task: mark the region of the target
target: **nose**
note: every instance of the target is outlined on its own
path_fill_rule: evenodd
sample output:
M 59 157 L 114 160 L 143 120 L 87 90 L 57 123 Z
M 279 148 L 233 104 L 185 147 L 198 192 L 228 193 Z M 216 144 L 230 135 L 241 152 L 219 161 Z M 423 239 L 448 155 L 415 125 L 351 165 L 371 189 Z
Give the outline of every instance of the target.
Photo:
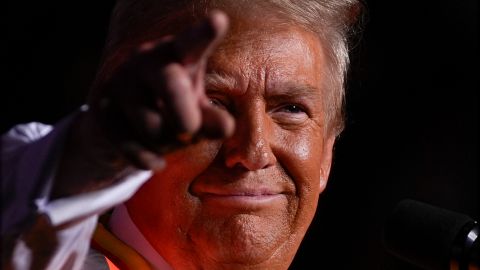
M 271 148 L 272 138 L 273 138 L 267 115 L 263 112 L 256 110 L 237 118 L 235 132 L 232 137 L 228 138 L 223 144 L 225 159 L 225 165 L 229 168 L 239 167 L 248 171 L 254 171 L 268 168 L 276 163 L 276 158 Z

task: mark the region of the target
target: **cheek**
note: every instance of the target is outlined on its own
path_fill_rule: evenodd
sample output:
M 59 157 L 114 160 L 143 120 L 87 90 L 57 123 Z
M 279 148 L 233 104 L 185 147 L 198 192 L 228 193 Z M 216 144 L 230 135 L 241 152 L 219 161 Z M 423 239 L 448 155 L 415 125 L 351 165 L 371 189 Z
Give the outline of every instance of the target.
M 194 179 L 206 169 L 214 159 L 216 155 L 220 144 L 214 141 L 204 141 L 166 156 L 167 165 L 165 169 L 155 173 L 153 177 L 144 185 L 140 189 L 126 204 L 129 211 L 135 223 L 143 233 L 159 245 L 163 241 L 169 242 L 168 238 L 175 242 L 175 238 L 182 237 L 184 233 L 188 228 L 199 210 L 199 203 L 197 199 L 189 193 L 190 185 Z M 168 232 L 177 231 L 179 235 L 162 235 L 163 231 Z
M 297 211 L 296 216 L 303 218 L 297 222 L 301 223 L 309 224 L 315 212 L 320 191 L 320 176 L 321 160 L 323 145 L 322 134 L 314 129 L 306 129 L 298 132 L 283 131 L 280 137 L 277 133 L 277 138 L 281 138 L 277 143 L 274 149 L 278 161 L 283 168 L 289 175 L 294 183 L 296 189 Z
M 299 142 L 295 142 L 297 143 L 292 147 L 293 149 L 294 157 L 300 161 L 302 162 L 306 162 L 310 161 L 312 152 L 312 146 L 310 141 L 309 140 L 305 140 L 305 138 L 302 138 Z
M 307 129 L 300 132 L 290 132 L 279 137 L 281 140 L 276 148 L 278 152 L 279 162 L 290 175 L 295 183 L 298 192 L 317 192 L 319 188 L 320 176 L 321 161 L 323 146 L 322 134 L 311 129 Z

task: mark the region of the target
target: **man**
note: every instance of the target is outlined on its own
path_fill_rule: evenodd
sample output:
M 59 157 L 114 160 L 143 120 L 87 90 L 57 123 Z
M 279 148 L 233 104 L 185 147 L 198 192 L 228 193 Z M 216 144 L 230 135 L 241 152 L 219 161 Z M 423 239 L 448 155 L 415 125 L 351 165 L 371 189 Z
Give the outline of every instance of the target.
M 330 169 L 335 138 L 342 131 L 343 81 L 348 62 L 346 36 L 360 9 L 357 1 L 199 1 L 119 0 L 114 10 L 103 62 L 89 97 L 88 106 L 64 120 L 53 129 L 35 124 L 14 129 L 3 139 L 5 157 L 3 161 L 5 187 L 2 192 L 13 194 L 2 207 L 2 233 L 11 252 L 4 252 L 5 266 L 17 269 L 99 269 L 103 267 L 171 269 L 285 269 L 289 266 L 314 215 L 319 194 L 325 189 Z M 93 241 L 96 250 L 87 255 L 90 240 L 99 214 L 116 205 L 112 215 L 104 224 L 108 229 L 97 228 Z

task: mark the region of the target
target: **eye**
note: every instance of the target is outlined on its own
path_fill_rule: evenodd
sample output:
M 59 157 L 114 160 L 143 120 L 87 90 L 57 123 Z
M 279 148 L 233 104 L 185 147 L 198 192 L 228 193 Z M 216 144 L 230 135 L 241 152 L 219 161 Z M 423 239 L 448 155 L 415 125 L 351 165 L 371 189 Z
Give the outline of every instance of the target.
M 300 106 L 293 104 L 288 104 L 290 105 L 286 105 L 280 108 L 280 112 L 281 111 L 288 113 L 297 114 L 301 113 L 305 113 L 305 111 Z
M 222 109 L 226 110 L 227 108 L 223 101 L 218 98 L 213 97 L 209 97 L 209 104 L 211 104 L 211 105 L 220 109 Z
M 306 109 L 302 106 L 295 104 L 285 104 L 280 106 L 273 110 L 271 115 L 276 122 L 280 124 L 289 125 L 299 125 L 303 123 L 310 118 L 309 114 L 308 114 Z

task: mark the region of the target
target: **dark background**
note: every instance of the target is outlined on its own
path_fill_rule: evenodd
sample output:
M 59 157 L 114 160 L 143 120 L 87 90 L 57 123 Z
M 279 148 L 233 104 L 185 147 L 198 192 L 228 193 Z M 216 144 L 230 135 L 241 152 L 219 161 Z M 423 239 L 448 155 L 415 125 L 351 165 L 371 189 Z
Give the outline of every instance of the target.
M 480 216 L 477 167 L 478 163 L 478 52 L 478 4 L 476 0 L 450 1 L 442 0 L 408 1 L 368 1 L 368 12 L 362 41 L 356 44 L 347 98 L 348 126 L 336 145 L 336 155 L 328 188 L 321 198 L 316 218 L 291 268 L 298 269 L 415 269 L 389 255 L 382 246 L 381 233 L 385 218 L 397 202 L 404 198 L 411 198 L 470 215 L 478 220 Z M 2 70 L 6 80 L 1 92 L 0 125 L 2 133 L 15 123 L 34 121 L 54 123 L 84 102 L 84 97 L 95 73 L 105 36 L 112 0 L 88 1 L 18 2 L 8 1 L 6 15 L 6 47 L 3 51 Z

